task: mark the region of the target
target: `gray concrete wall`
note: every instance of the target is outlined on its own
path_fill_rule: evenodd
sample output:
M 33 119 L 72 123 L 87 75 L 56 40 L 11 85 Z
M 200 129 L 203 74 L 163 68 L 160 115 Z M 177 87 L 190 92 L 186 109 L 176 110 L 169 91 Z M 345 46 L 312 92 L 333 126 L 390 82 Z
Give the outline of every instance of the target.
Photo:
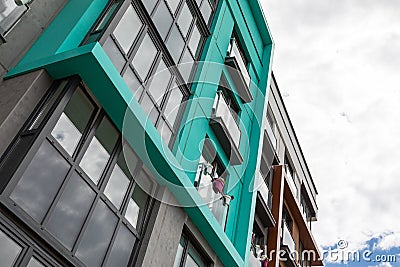
M 66 4 L 68 0 L 34 0 L 29 6 L 30 8 L 22 17 L 12 30 L 5 36 L 6 43 L 0 44 L 0 78 L 3 78 L 8 71 L 18 63 L 18 62 L 41 34 L 47 27 L 62 8 Z
M 39 70 L 34 72 L 3 81 L 0 85 L 0 156 L 3 154 L 12 141 L 44 95 L 52 84 L 52 80 L 45 70 Z
M 173 266 L 179 243 L 185 224 L 187 228 L 194 236 L 197 242 L 201 248 L 213 262 L 213 267 L 220 267 L 224 266 L 220 261 L 206 240 L 201 234 L 194 224 L 190 221 L 183 208 L 179 207 L 174 196 L 168 189 L 164 188 L 161 194 L 163 200 L 162 203 L 158 202 L 154 208 L 146 234 L 138 256 L 137 267 L 142 266 L 173 267 Z M 174 205 L 166 204 L 164 203 L 175 203 Z

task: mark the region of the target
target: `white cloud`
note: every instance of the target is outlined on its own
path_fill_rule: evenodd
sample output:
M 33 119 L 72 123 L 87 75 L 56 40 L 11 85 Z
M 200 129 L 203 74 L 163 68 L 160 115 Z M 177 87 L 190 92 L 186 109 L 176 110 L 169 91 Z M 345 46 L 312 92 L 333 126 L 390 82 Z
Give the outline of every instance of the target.
M 334 246 L 341 238 L 349 242 L 349 249 L 359 249 L 365 247 L 367 241 L 374 237 L 383 236 L 376 246 L 381 249 L 388 249 L 400 245 L 397 202 L 400 203 L 400 165 L 398 161 L 400 157 L 400 105 L 400 76 L 397 72 L 400 68 L 400 1 L 394 0 L 377 1 L 369 0 L 330 0 L 322 1 L 300 0 L 264 0 L 263 5 L 276 45 L 273 68 L 280 88 L 287 95 L 284 99 L 318 190 L 319 219 L 314 228 L 315 237 L 321 246 Z

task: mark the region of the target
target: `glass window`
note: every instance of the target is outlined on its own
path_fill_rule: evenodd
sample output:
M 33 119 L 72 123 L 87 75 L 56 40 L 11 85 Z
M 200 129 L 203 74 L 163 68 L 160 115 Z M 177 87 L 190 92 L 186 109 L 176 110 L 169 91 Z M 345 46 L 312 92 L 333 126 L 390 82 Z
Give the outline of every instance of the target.
M 130 5 L 115 29 L 113 33 L 116 38 L 121 46 L 126 55 L 131 47 L 143 24 L 140 19 L 131 5 Z
M 127 210 L 125 215 L 126 219 L 130 222 L 132 226 L 140 230 L 140 223 L 144 216 L 145 207 L 147 203 L 148 196 L 145 192 L 150 192 L 151 188 L 150 181 L 149 177 L 142 171 L 136 179 L 138 183 L 136 184 L 128 204 Z
M 176 12 L 177 8 L 179 5 L 180 0 L 167 0 L 168 4 L 174 14 Z
M 168 86 L 170 80 L 172 76 L 169 70 L 163 60 L 162 60 L 159 65 L 154 75 L 149 87 L 149 90 L 153 97 L 156 102 L 160 105 L 165 93 Z
M 165 40 L 165 39 L 170 28 L 173 22 L 173 18 L 164 1 L 160 1 L 160 4 L 159 4 L 155 13 L 153 17 L 153 21 L 157 29 L 163 40 Z
M 28 267 L 45 267 L 45 265 L 43 265 L 40 261 L 33 257 L 32 257 L 29 262 L 27 266 Z
M 81 161 L 80 165 L 93 182 L 97 184 L 104 169 L 107 163 L 111 153 L 114 147 L 119 136 L 117 131 L 107 117 L 104 117 L 101 122 L 96 132 L 95 136 L 91 142 L 86 152 Z
M 157 119 L 159 115 L 159 112 L 156 106 L 148 95 L 149 94 L 145 93 L 141 103 L 141 105 L 144 111 L 149 117 L 150 121 L 154 124 L 156 124 Z
M 85 95 L 81 89 L 75 91 L 60 117 L 51 134 L 62 146 L 68 153 L 68 154 L 72 156 L 81 138 L 83 132 L 87 126 L 95 107 Z
M 74 172 L 63 192 L 61 197 L 56 206 L 50 218 L 46 228 L 51 233 L 66 247 L 71 250 L 79 233 L 95 197 L 95 193 L 84 180 L 80 177 L 78 173 Z
M 133 59 L 132 63 L 140 77 L 143 81 L 145 79 L 156 56 L 157 52 L 157 50 L 153 42 L 148 34 L 146 34 L 136 53 L 135 57 Z
M 176 256 L 175 258 L 174 267 L 205 267 L 209 264 L 207 262 L 201 254 L 195 247 L 192 242 L 186 235 L 182 235 Z
M 22 250 L 22 248 L 2 231 L 0 229 L 0 260 L 1 266 L 8 267 L 12 267 L 20 254 Z
M 125 153 L 121 152 L 118 158 L 117 164 L 115 165 L 108 182 L 104 192 L 105 194 L 115 206 L 119 209 L 121 206 L 122 202 L 127 190 L 131 180 L 131 176 L 128 167 L 125 162 L 124 154 Z M 130 150 L 126 150 L 127 154 Z M 137 163 L 137 158 L 136 161 Z
M 140 82 L 136 76 L 133 71 L 129 66 L 123 76 L 123 78 L 126 83 L 137 100 L 140 96 L 143 90 L 143 88 Z
M 122 266 L 128 266 L 129 259 L 136 240 L 135 237 L 129 229 L 123 224 L 119 229 L 119 230 L 112 248 L 107 262 L 105 266 L 113 267 Z
M 212 13 L 212 9 L 211 5 L 208 0 L 204 0 L 200 8 L 200 10 L 206 23 L 208 24 L 210 18 Z
M 147 10 L 149 14 L 150 14 L 153 9 L 155 4 L 158 1 L 156 0 L 144 0 L 146 1 L 142 1 L 142 2 Z
M 99 266 L 102 262 L 114 231 L 115 227 L 117 223 L 117 218 L 115 215 L 107 206 L 103 201 L 99 201 L 94 211 L 92 216 L 89 221 L 80 243 L 77 250 L 76 255 L 86 266 Z
M 172 132 L 170 128 L 164 120 L 164 118 L 161 118 L 160 121 L 159 126 L 158 124 L 157 128 L 162 138 L 166 144 L 169 144 L 170 141 L 172 136 Z
M 170 52 L 172 57 L 176 63 L 179 61 L 180 55 L 181 55 L 185 44 L 183 38 L 176 25 L 173 25 L 173 27 L 171 31 L 171 33 L 167 41 L 166 45 Z
M 10 196 L 13 201 L 30 215 L 34 219 L 38 222 L 42 221 L 56 194 L 70 167 L 68 163 L 56 150 L 49 142 L 44 141 L 17 184 Z
M 197 56 L 197 52 L 201 39 L 201 35 L 199 30 L 197 26 L 198 25 L 196 25 L 193 30 L 192 34 L 189 41 L 189 47 L 191 51 L 195 57 Z
M 183 100 L 184 95 L 183 94 L 179 87 L 178 88 L 175 82 L 175 87 L 171 88 L 171 92 L 165 109 L 165 114 L 167 119 L 171 125 L 174 125 L 181 104 Z
M 103 46 L 103 48 L 118 71 L 119 72 L 121 72 L 126 62 L 125 58 L 124 57 L 110 36 L 106 41 Z
M 4 34 L 14 25 L 27 9 L 27 7 L 25 6 L 17 6 L 14 1 L 15 0 L 0 0 L 0 34 Z
M 189 31 L 189 29 L 193 20 L 193 17 L 186 3 L 185 3 L 182 8 L 180 15 L 179 13 L 178 24 L 184 36 L 186 37 Z

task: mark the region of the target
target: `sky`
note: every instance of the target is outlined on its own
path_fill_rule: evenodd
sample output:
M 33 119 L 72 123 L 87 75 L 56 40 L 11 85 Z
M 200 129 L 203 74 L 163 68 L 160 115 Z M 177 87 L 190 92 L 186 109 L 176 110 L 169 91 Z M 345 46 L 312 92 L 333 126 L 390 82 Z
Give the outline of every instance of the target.
M 400 186 L 400 126 L 396 125 L 400 122 L 400 0 L 259 0 L 262 4 L 275 43 L 273 70 L 290 116 L 319 193 L 317 200 L 319 209 L 318 220 L 312 227 L 315 238 L 322 249 L 336 248 L 340 240 L 346 241 L 346 251 L 360 251 L 371 250 L 374 255 L 397 255 L 397 262 L 383 262 L 362 260 L 358 262 L 343 262 L 333 259 L 325 261 L 327 267 L 341 266 L 390 267 L 400 266 L 400 226 L 399 220 Z

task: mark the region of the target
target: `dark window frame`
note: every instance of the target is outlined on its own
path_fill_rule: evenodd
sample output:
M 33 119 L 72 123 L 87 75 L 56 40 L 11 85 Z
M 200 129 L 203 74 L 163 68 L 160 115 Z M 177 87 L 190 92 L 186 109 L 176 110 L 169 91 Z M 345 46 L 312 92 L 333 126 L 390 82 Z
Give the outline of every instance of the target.
M 128 206 L 129 201 L 137 184 L 135 178 L 142 172 L 151 177 L 150 173 L 139 159 L 130 179 L 129 185 L 120 208 L 116 208 L 106 196 L 104 191 L 122 148 L 127 142 L 122 140 L 121 134 L 118 130 L 118 139 L 104 169 L 100 179 L 96 185 L 79 166 L 80 161 L 94 136 L 97 128 L 101 121 L 107 116 L 94 97 L 78 77 L 73 77 L 65 83 L 61 93 L 36 129 L 29 130 L 43 108 L 51 98 L 61 81 L 56 81 L 40 102 L 2 158 L 0 165 L 0 174 L 7 173 L 7 179 L 3 179 L 0 198 L 0 204 L 4 205 L 10 212 L 14 214 L 32 230 L 70 261 L 76 264 L 81 264 L 74 255 L 77 249 L 94 210 L 99 201 L 103 201 L 117 218 L 117 222 L 112 233 L 112 237 L 108 246 L 102 262 L 106 262 L 120 227 L 124 224 L 136 239 L 131 255 L 131 261 L 136 259 L 139 249 L 138 244 L 142 242 L 143 235 L 146 230 L 146 223 L 149 219 L 151 208 L 154 204 L 154 200 L 149 194 L 143 208 L 144 212 L 143 217 L 136 227 L 132 226 L 124 215 Z M 51 205 L 48 209 L 45 216 L 41 222 L 37 222 L 32 218 L 20 207 L 13 202 L 10 196 L 29 164 L 43 142 L 48 142 L 70 165 L 68 172 L 59 187 Z M 79 172 L 81 178 L 95 193 L 95 197 L 92 203 L 70 252 L 49 231 L 44 231 L 49 219 L 74 172 Z M 62 147 L 51 134 L 52 130 L 75 90 L 82 90 L 89 100 L 97 106 L 82 135 L 81 140 L 72 157 Z M 17 154 L 21 149 L 27 153 L 14 163 L 12 155 Z M 22 147 L 18 147 L 19 140 L 27 136 L 31 139 Z M 153 179 L 153 194 L 157 191 L 157 186 Z
M 28 3 L 22 6 L 17 6 L 16 4 L 16 9 L 20 9 L 25 6 L 25 10 L 15 18 L 13 18 L 13 22 L 3 31 L 0 31 L 0 46 L 2 43 L 6 43 L 7 41 L 6 37 L 18 23 L 21 19 L 30 9 L 30 3 Z M 15 12 L 15 8 L 12 12 L 13 13 Z M 1 23 L 3 21 L 0 21 L 0 25 Z

